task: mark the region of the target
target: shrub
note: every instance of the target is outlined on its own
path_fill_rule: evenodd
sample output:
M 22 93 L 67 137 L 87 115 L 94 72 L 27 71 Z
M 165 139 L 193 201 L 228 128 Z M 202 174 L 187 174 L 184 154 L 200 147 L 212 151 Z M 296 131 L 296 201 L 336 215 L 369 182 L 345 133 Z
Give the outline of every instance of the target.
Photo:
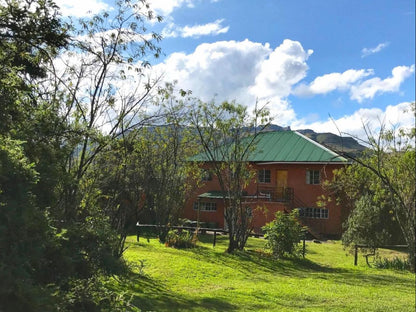
M 298 215 L 297 210 L 294 210 L 288 214 L 278 211 L 275 216 L 276 219 L 262 227 L 263 231 L 265 231 L 265 237 L 267 241 L 265 248 L 271 249 L 274 256 L 278 258 L 281 258 L 287 255 L 301 256 L 301 249 L 299 245 L 302 237 L 302 232 L 303 228 L 297 219 Z
M 196 243 L 196 236 L 187 231 L 184 231 L 170 230 L 167 235 L 165 243 L 165 246 L 169 247 L 182 248 L 190 248 L 195 247 Z
M 396 256 L 393 259 L 383 258 L 376 257 L 375 262 L 374 260 L 374 265 L 376 268 L 385 269 L 407 270 L 411 270 L 411 264 L 407 259 L 403 259 Z

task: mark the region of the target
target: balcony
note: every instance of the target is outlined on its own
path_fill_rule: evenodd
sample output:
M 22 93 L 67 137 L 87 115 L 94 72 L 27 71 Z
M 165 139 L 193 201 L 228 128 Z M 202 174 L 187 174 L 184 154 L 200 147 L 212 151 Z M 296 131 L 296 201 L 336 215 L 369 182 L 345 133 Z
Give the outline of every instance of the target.
M 284 203 L 292 202 L 294 198 L 294 189 L 289 187 L 265 187 L 263 186 L 258 188 L 257 193 L 253 195 L 248 195 L 244 196 L 244 198 L 249 199 L 254 199 L 259 201 L 278 202 L 286 202 Z

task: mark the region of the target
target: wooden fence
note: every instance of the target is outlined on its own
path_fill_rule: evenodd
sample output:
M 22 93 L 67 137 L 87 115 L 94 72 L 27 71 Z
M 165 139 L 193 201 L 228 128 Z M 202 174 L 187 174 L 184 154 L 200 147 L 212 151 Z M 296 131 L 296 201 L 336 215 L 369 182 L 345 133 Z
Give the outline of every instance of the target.
M 357 266 L 358 262 L 358 249 L 361 248 L 366 249 L 370 249 L 372 253 L 368 253 L 363 256 L 366 258 L 366 262 L 368 266 L 371 266 L 368 258 L 372 256 L 375 256 L 375 253 L 376 249 L 381 248 L 391 249 L 396 248 L 406 248 L 409 246 L 405 245 L 388 245 L 373 247 L 371 247 L 367 245 L 356 244 L 354 247 L 354 265 Z
M 140 228 L 166 228 L 171 229 L 184 230 L 191 231 L 198 234 L 213 234 L 213 247 L 215 247 L 217 238 L 217 233 L 227 234 L 230 232 L 224 229 L 216 228 L 195 227 L 191 226 L 176 226 L 158 225 L 146 224 L 142 224 L 136 223 L 137 231 L 137 241 L 139 241 L 140 233 Z M 303 247 L 302 252 L 303 258 L 305 257 L 306 247 L 306 231 L 303 236 Z M 254 233 L 250 233 L 250 237 L 264 238 L 264 234 Z

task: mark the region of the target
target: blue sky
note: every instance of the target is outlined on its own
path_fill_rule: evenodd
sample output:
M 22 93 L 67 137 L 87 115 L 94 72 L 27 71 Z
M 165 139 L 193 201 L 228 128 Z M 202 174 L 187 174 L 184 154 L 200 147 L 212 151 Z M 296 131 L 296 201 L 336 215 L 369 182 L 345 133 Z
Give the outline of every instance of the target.
M 178 80 L 178 88 L 191 89 L 194 95 L 208 101 L 215 97 L 217 101 L 233 100 L 251 107 L 257 100 L 268 105 L 274 118 L 274 123 L 295 129 L 310 128 L 320 132 L 331 131 L 336 133 L 338 127 L 341 131 L 356 134 L 361 134 L 362 122 L 384 120 L 388 123 L 406 126 L 414 125 L 414 119 L 411 114 L 402 113 L 408 102 L 415 101 L 415 0 L 335 0 L 288 0 L 151 0 L 151 4 L 155 11 L 164 17 L 164 22 L 150 26 L 165 37 L 161 43 L 163 56 L 153 63 L 153 72 L 163 74 L 166 80 Z M 90 0 L 56 0 L 65 15 L 83 16 L 87 10 L 94 12 L 104 8 L 111 9 L 112 1 Z

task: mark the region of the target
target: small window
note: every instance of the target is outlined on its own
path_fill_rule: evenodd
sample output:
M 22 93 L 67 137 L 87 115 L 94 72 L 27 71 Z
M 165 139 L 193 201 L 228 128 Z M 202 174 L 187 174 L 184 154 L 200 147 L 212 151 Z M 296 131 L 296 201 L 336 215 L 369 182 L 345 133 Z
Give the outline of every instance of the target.
M 329 215 L 329 213 L 328 209 L 324 208 L 316 208 L 307 207 L 303 208 L 298 208 L 299 212 L 299 217 L 309 218 L 318 219 L 328 219 Z
M 198 204 L 199 206 L 199 210 L 202 211 L 215 211 L 217 210 L 216 203 L 214 202 L 195 202 L 194 205 L 194 210 L 198 210 Z
M 271 172 L 270 170 L 262 169 L 258 171 L 258 179 L 260 183 L 270 183 L 271 181 Z
M 318 170 L 307 170 L 306 173 L 306 183 L 309 184 L 313 184 L 315 185 L 320 184 L 320 171 Z
M 210 172 L 208 170 L 204 170 L 202 173 L 202 181 L 210 181 L 212 180 L 212 176 Z

